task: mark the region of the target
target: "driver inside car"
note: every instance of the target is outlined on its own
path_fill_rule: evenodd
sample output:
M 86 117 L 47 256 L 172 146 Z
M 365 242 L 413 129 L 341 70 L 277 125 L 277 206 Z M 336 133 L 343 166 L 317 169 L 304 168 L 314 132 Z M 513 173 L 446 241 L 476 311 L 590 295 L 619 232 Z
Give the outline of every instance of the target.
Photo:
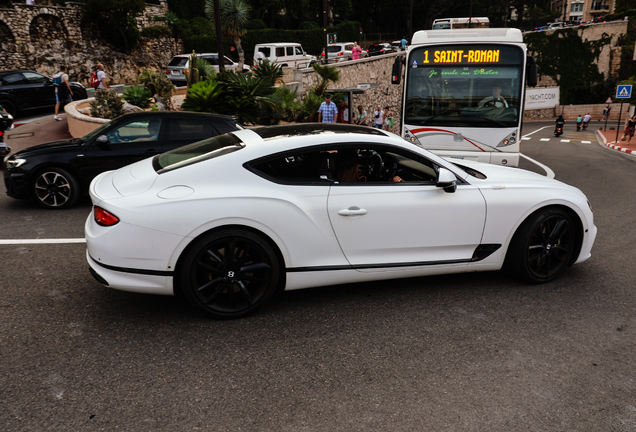
M 501 94 L 502 90 L 500 86 L 495 86 L 492 90 L 492 96 L 488 96 L 481 100 L 478 104 L 479 107 L 487 107 L 504 108 L 508 108 L 508 104 L 504 97 Z
M 335 180 L 339 182 L 364 182 L 368 181 L 366 176 L 362 172 L 359 166 L 358 155 L 359 149 L 344 149 L 336 152 L 336 169 Z M 386 180 L 389 182 L 401 182 L 405 181 L 400 177 L 395 175 Z

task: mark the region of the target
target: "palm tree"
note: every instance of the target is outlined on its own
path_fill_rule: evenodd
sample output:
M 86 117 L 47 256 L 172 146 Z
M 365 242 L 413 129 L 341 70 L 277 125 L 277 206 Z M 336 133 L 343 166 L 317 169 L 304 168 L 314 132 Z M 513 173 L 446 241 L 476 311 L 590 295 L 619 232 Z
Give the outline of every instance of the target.
M 251 7 L 245 0 L 220 0 L 220 20 L 223 33 L 232 38 L 235 44 L 239 57 L 238 71 L 242 71 L 245 60 L 240 37 L 246 34 L 247 31 L 245 27 L 250 18 L 250 13 Z M 205 0 L 205 11 L 206 15 L 211 22 L 214 22 L 214 0 Z
M 321 96 L 327 87 L 330 82 L 337 82 L 340 78 L 340 71 L 335 67 L 324 65 L 326 66 L 321 66 L 317 63 L 313 63 L 311 66 L 317 74 L 321 77 L 322 81 L 316 88 L 314 92 L 317 96 Z

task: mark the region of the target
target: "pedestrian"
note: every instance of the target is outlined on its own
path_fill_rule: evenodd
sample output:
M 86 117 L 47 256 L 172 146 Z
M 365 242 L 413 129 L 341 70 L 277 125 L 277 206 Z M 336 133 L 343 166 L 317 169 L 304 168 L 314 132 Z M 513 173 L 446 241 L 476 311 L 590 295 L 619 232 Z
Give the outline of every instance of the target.
M 363 106 L 359 104 L 358 108 L 358 112 L 356 118 L 354 118 L 354 124 L 364 126 L 368 126 L 368 121 L 369 121 L 366 110 L 364 110 Z
M 378 103 L 376 111 L 374 111 L 373 116 L 373 127 L 375 128 L 382 129 L 384 122 L 384 118 L 385 112 L 381 109 L 381 105 L 379 104 Z
M 606 120 L 607 118 L 608 112 L 608 108 L 610 107 L 607 107 L 603 109 L 603 115 L 601 120 L 600 121 Z
M 318 111 L 318 122 L 327 123 L 335 123 L 338 118 L 338 108 L 335 103 L 331 102 L 331 96 L 328 92 L 325 96 L 325 101 L 321 105 Z
M 107 82 L 108 82 L 106 73 L 104 72 L 104 68 L 103 64 L 99 63 L 98 63 L 96 67 L 97 67 L 96 75 L 99 82 L 99 85 L 95 88 L 99 89 L 103 89 L 108 88 Z
M 356 43 L 358 42 L 354 42 L 354 45 L 352 49 L 352 59 L 355 60 L 360 59 L 362 50 L 360 46 Z
M 338 103 L 338 116 L 337 123 L 349 123 L 349 118 L 348 114 L 349 110 L 348 111 L 348 106 L 344 99 L 341 99 Z
M 405 36 L 404 35 L 400 42 L 400 47 L 402 51 L 405 51 L 406 47 L 406 46 L 408 42 Z
M 68 81 L 69 77 L 66 73 L 66 67 L 62 65 L 59 68 L 59 72 L 51 78 L 55 87 L 55 94 L 56 100 L 54 120 L 60 121 L 61 119 L 58 114 L 59 110 L 61 104 L 66 104 L 72 101 L 72 92 Z
M 634 132 L 636 127 L 636 115 L 633 115 L 630 120 L 628 116 L 626 127 L 624 131 L 623 137 L 628 137 L 627 139 L 627 143 L 629 146 L 632 137 L 634 136 Z
M 580 115 L 579 114 L 576 120 L 576 123 L 577 131 L 579 131 L 581 130 L 581 126 L 583 119 L 584 118 Z
M 590 120 L 592 118 L 588 111 L 588 113 L 583 117 L 583 130 L 586 130 Z
M 34 6 L 32 5 L 36 5 L 35 4 L 34 0 L 26 0 L 26 4 L 29 5 Z
M 388 106 L 386 106 L 384 112 L 385 112 L 384 121 L 384 130 L 388 131 L 392 131 L 392 128 L 394 123 L 393 119 L 393 115 Z

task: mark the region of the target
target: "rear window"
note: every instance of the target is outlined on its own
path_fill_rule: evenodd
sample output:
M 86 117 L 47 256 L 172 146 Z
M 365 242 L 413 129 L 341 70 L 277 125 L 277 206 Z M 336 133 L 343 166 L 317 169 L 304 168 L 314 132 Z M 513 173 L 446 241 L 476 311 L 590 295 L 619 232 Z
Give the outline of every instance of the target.
M 271 54 L 271 48 L 269 47 L 259 47 L 258 51 L 264 54 L 266 58 L 269 58 Z
M 153 167 L 158 174 L 206 160 L 221 156 L 238 150 L 244 147 L 244 143 L 232 134 L 225 134 L 187 145 L 161 154 L 154 157 L 153 162 Z
M 335 52 L 339 52 L 343 50 L 341 46 L 327 46 L 328 52 L 334 53 Z
M 179 67 L 184 67 L 188 60 L 188 58 L 186 57 L 174 57 L 170 62 L 168 65 L 168 66 Z

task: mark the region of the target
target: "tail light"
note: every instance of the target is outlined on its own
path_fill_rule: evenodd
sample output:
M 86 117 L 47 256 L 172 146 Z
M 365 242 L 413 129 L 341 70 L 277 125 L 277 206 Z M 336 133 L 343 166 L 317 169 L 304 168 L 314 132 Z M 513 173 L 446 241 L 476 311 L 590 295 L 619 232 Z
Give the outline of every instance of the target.
M 95 205 L 94 210 L 94 218 L 97 224 L 101 226 L 112 226 L 116 224 L 120 221 L 119 218 L 102 208 Z
M 166 70 L 166 74 L 169 75 L 170 75 L 171 71 L 170 70 Z
M 338 55 L 336 56 L 341 56 L 345 53 L 342 52 L 340 52 L 336 54 Z

